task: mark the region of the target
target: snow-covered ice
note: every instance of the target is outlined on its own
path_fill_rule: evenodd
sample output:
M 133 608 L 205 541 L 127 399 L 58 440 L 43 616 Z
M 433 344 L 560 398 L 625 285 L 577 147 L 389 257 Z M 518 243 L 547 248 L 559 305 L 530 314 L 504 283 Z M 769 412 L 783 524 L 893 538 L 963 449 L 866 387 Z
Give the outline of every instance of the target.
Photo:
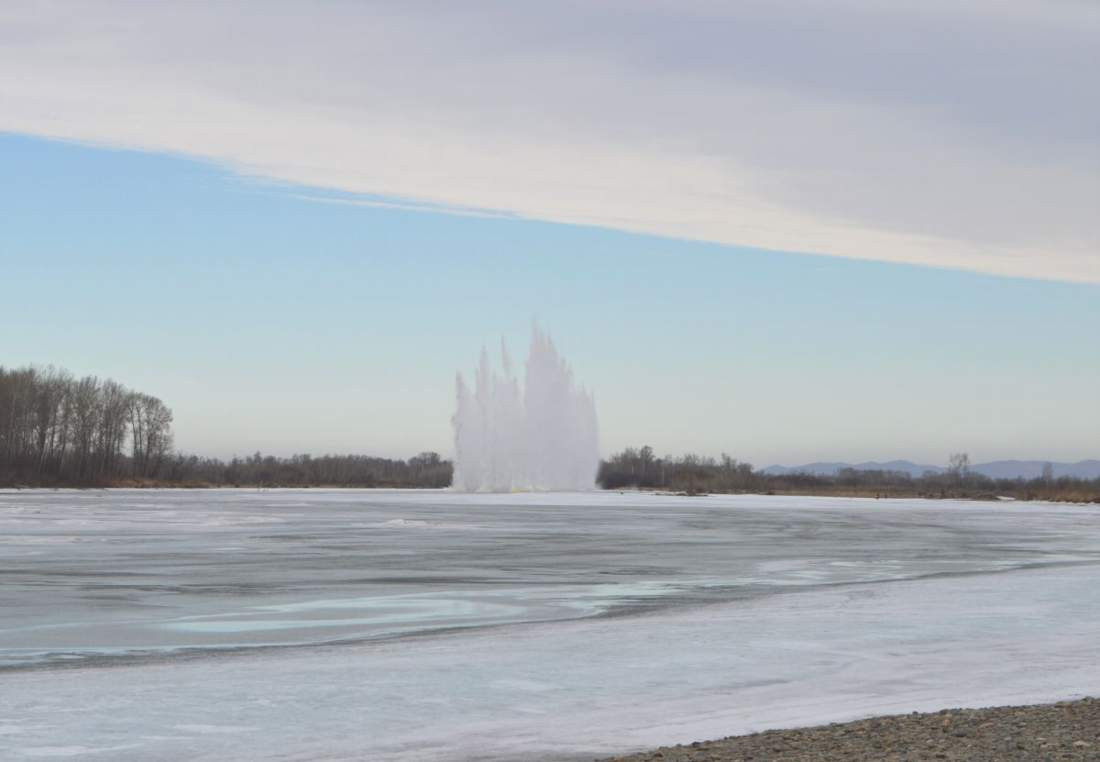
M 569 759 L 760 729 L 946 706 L 1033 702 L 1100 693 L 1100 510 L 1095 506 L 739 496 L 688 498 L 616 493 L 499 495 L 369 491 L 0 491 L 0 758 L 203 759 Z

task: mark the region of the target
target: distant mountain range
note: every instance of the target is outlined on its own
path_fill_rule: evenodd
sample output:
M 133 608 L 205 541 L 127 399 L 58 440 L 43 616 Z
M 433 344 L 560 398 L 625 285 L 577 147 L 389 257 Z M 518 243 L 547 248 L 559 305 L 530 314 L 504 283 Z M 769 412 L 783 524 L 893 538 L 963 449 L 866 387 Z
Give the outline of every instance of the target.
M 894 460 L 885 462 L 872 461 L 853 464 L 842 462 L 818 462 L 797 466 L 774 465 L 763 469 L 763 473 L 771 475 L 802 473 L 826 476 L 832 476 L 842 469 L 895 471 L 907 473 L 916 478 L 927 472 L 940 473 L 946 471 L 946 467 L 914 463 L 906 460 Z M 1038 460 L 1002 460 L 970 465 L 970 471 L 995 479 L 1031 479 L 1040 477 L 1047 462 Z M 1051 462 L 1055 478 L 1065 476 L 1084 479 L 1100 479 L 1100 460 L 1092 459 L 1073 463 Z

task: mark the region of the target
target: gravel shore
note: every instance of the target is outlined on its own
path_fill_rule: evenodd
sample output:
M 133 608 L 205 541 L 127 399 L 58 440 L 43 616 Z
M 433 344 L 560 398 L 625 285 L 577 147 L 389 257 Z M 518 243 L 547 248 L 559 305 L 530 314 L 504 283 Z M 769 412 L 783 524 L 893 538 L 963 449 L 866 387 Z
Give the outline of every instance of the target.
M 1100 700 L 1088 698 L 1058 704 L 974 709 L 951 709 L 929 714 L 912 713 L 802 729 L 778 730 L 654 750 L 610 759 L 605 762 L 813 762 L 863 760 L 890 762 L 915 762 L 919 760 L 966 760 L 970 762 L 1100 760 Z

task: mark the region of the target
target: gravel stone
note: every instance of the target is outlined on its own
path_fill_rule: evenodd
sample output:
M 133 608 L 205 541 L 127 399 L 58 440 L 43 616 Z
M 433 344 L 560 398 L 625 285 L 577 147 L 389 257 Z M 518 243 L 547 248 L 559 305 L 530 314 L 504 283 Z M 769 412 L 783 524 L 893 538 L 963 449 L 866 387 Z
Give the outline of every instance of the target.
M 938 760 L 977 762 L 1021 762 L 1044 761 L 1100 762 L 1100 700 L 1089 698 L 1076 701 L 1045 705 L 943 710 L 935 713 L 897 715 L 808 728 L 777 730 L 655 750 L 608 759 L 604 762 L 792 762 L 915 762 Z

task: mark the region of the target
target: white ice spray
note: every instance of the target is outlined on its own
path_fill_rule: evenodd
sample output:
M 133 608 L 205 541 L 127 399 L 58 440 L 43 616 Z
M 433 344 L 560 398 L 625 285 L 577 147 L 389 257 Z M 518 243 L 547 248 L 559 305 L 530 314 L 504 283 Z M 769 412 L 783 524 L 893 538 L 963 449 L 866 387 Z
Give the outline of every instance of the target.
M 550 338 L 534 326 L 527 362 L 525 382 L 522 389 L 502 340 L 500 372 L 492 368 L 487 351 L 483 348 L 471 391 L 459 372 L 456 384 L 457 408 L 454 416 L 455 454 L 454 489 L 465 491 L 558 490 L 584 490 L 593 488 L 598 464 L 598 428 L 593 395 L 575 383 L 571 369 L 559 354 Z

